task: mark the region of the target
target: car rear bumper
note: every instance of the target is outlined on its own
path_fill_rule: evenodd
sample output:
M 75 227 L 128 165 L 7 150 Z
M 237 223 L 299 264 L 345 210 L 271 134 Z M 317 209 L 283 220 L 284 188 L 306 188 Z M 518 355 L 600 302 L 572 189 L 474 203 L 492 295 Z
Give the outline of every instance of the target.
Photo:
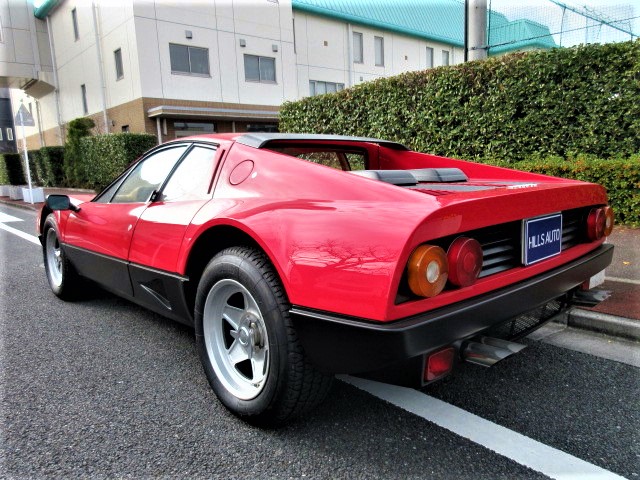
M 308 357 L 317 367 L 329 372 L 354 374 L 375 371 L 474 336 L 492 327 L 536 308 L 562 296 L 607 267 L 612 261 L 613 245 L 605 244 L 578 259 L 548 272 L 490 293 L 422 314 L 383 324 L 353 317 L 343 317 L 334 314 L 293 306 L 290 312 L 297 333 Z

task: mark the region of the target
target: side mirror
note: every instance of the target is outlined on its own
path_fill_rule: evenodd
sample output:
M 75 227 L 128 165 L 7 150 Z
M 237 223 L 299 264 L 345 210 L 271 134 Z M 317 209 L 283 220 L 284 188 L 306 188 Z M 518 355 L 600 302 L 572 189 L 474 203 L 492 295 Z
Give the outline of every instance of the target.
M 45 203 L 52 210 L 71 210 L 75 212 L 79 211 L 80 209 L 71 203 L 70 198 L 66 195 L 62 195 L 52 194 L 47 196 Z

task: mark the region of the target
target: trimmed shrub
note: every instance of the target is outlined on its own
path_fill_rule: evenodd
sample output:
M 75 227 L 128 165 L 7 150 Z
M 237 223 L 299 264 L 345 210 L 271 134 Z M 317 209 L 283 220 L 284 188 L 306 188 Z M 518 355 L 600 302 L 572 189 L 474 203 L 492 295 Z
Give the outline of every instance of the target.
M 477 62 L 408 73 L 361 84 L 334 94 L 321 95 L 285 103 L 280 110 L 280 131 L 287 132 L 326 133 L 377 137 L 398 141 L 415 150 L 466 159 L 490 158 L 511 161 L 523 160 L 534 154 L 568 157 L 581 153 L 592 154 L 602 158 L 626 157 L 640 152 L 640 39 L 630 42 L 583 46 L 514 54 Z
M 6 175 L 6 181 L 11 185 L 24 185 L 27 183 L 25 177 L 22 163 L 23 160 L 21 154 L 15 153 L 5 153 L 0 156 L 5 169 L 0 169 L 5 171 Z
M 85 187 L 100 190 L 106 186 L 130 164 L 148 150 L 157 145 L 157 136 L 148 134 L 118 133 L 120 134 L 105 134 L 82 138 L 80 144 L 82 162 L 79 169 L 86 180 Z
M 81 138 L 91 135 L 91 129 L 95 127 L 95 122 L 90 118 L 81 117 L 73 120 L 69 123 L 67 134 L 67 141 L 65 146 L 64 165 L 64 169 L 67 186 L 73 186 L 80 187 L 87 183 L 88 180 L 83 174 L 81 165 L 83 161 L 80 143 Z
M 0 154 L 0 185 L 10 185 L 8 173 L 6 166 L 6 164 L 4 158 L 4 154 Z
M 51 187 L 63 186 L 65 184 L 64 163 L 64 156 L 65 148 L 62 146 L 53 146 L 49 147 L 41 147 L 38 161 L 41 165 L 41 169 L 42 175 L 41 179 L 44 186 Z
M 41 172 L 39 163 L 40 151 L 38 150 L 30 150 L 26 153 L 28 154 L 30 172 L 32 184 L 42 185 Z M 26 177 L 27 173 L 28 172 L 24 172 Z

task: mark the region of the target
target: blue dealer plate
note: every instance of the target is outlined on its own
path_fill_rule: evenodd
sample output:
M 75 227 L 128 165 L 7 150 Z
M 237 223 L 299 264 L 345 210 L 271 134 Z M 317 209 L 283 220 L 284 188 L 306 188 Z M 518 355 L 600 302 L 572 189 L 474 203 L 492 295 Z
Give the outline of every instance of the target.
M 529 265 L 557 255 L 561 252 L 562 240 L 562 214 L 554 214 L 554 215 L 524 220 L 523 223 L 523 243 L 522 260 L 525 265 Z

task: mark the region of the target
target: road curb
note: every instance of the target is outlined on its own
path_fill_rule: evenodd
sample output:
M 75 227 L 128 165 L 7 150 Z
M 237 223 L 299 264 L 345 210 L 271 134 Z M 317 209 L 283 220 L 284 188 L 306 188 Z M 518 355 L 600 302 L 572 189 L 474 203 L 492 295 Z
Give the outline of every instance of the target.
M 26 210 L 32 210 L 36 211 L 39 209 L 38 204 L 30 204 L 22 202 L 6 201 L 4 199 L 0 198 L 0 204 L 14 207 Z
M 567 323 L 570 326 L 598 332 L 613 336 L 620 337 L 636 341 L 640 341 L 640 321 L 625 318 L 612 315 L 587 310 L 580 308 L 574 308 L 569 311 Z

